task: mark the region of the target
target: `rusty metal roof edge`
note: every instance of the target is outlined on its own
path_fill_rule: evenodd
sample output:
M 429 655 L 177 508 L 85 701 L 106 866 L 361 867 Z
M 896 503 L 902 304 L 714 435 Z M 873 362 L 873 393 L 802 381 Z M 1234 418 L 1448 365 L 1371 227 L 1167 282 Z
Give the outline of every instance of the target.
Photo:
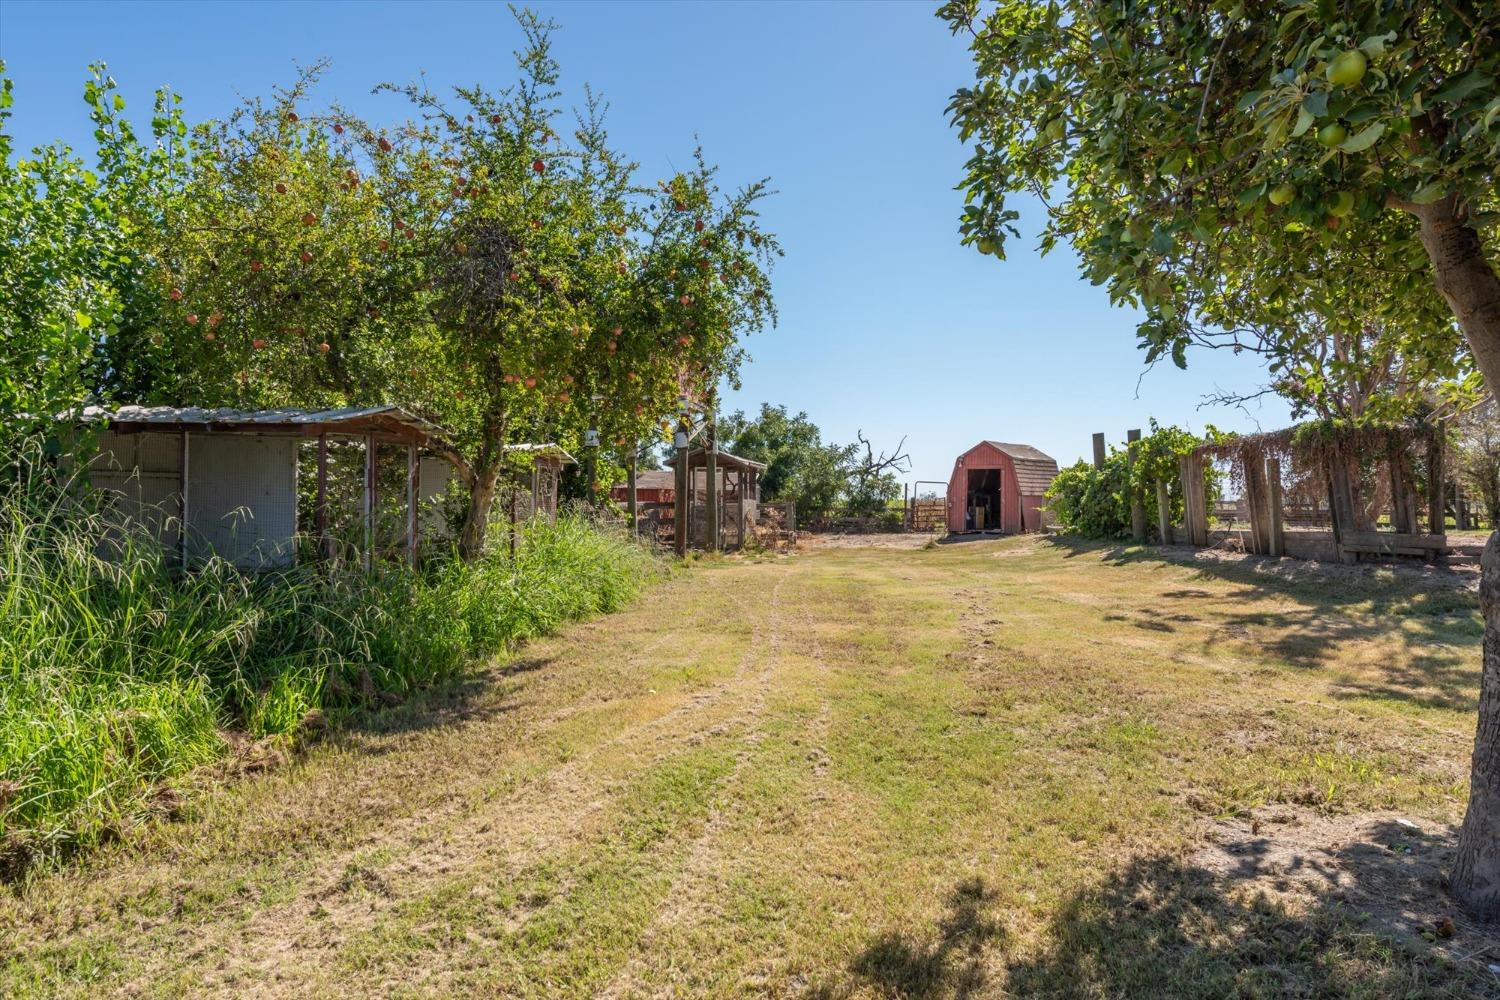
M 299 426 L 322 423 L 342 423 L 369 417 L 386 416 L 434 437 L 443 437 L 447 433 L 444 428 L 394 404 L 363 407 L 330 408 L 315 410 L 288 408 L 249 410 L 226 407 L 211 408 L 127 405 L 113 408 L 92 404 L 75 413 L 61 413 L 57 420 L 103 421 L 167 425 L 200 424 L 259 424 L 269 426 Z

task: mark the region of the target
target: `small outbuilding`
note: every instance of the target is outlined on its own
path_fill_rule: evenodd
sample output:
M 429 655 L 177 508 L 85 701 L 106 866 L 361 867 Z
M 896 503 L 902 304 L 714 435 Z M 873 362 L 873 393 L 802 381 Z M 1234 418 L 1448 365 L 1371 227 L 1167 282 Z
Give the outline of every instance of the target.
M 956 459 L 948 491 L 948 527 L 951 532 L 998 530 L 1007 533 L 1038 531 L 1043 527 L 1042 507 L 1045 502 L 1044 494 L 1058 473 L 1057 461 L 1032 446 L 985 440 L 974 446 Z

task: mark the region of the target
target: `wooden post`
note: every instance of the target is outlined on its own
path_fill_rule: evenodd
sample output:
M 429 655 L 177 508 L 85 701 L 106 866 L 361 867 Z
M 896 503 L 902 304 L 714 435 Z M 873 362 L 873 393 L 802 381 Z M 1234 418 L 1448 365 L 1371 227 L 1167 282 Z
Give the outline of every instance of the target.
M 1269 509 L 1269 554 L 1277 559 L 1286 556 L 1283 511 L 1283 494 L 1280 464 L 1278 458 L 1270 457 L 1266 459 L 1265 473 L 1267 484 L 1267 501 Z
M 1252 554 L 1267 555 L 1269 530 L 1266 523 L 1265 484 L 1265 470 L 1264 461 L 1258 450 L 1243 458 L 1243 476 L 1246 506 L 1250 524 L 1250 543 L 1247 547 Z
M 1206 499 L 1203 486 L 1203 459 L 1197 455 L 1185 455 L 1180 461 L 1180 471 L 1184 500 L 1184 526 L 1189 544 L 1201 547 L 1208 545 Z
M 1331 516 L 1333 521 L 1333 528 L 1340 561 L 1346 563 L 1357 563 L 1357 554 L 1343 550 L 1343 540 L 1345 535 L 1356 531 L 1356 526 L 1352 490 L 1348 466 L 1341 448 L 1335 448 L 1329 459 L 1328 472 Z
M 373 436 L 365 436 L 364 526 L 364 549 L 362 557 L 362 566 L 367 571 L 372 567 L 372 553 L 375 542 L 376 476 L 376 443 Z
M 1173 545 L 1173 535 L 1171 517 L 1169 489 L 1165 480 L 1158 478 L 1156 482 L 1156 493 L 1158 516 L 1158 528 L 1161 545 Z
M 1132 533 L 1133 540 L 1140 542 L 1146 541 L 1146 520 L 1144 504 L 1137 489 L 1131 484 L 1130 489 L 1130 506 Z M 1140 429 L 1127 430 L 1127 478 L 1131 474 L 1141 436 Z
M 1098 470 L 1103 470 L 1106 459 L 1106 450 L 1105 435 L 1101 432 L 1097 432 L 1092 435 L 1093 457 L 1094 467 Z
M 181 434 L 179 465 L 180 516 L 179 535 L 179 556 L 181 569 L 185 572 L 189 566 L 189 491 L 190 475 L 189 458 L 190 454 L 189 441 L 189 432 L 185 430 Z
M 1454 482 L 1454 498 L 1455 526 L 1457 531 L 1469 531 L 1469 522 L 1466 498 L 1463 494 L 1461 485 L 1456 476 Z
M 690 471 L 688 467 L 688 453 L 687 434 L 681 428 L 678 433 L 679 445 L 677 452 L 676 475 L 676 491 L 674 517 L 674 548 L 678 557 L 684 557 L 687 551 L 688 511 L 689 502 L 688 489 L 691 483 Z
M 1445 443 L 1442 427 L 1433 431 L 1428 448 L 1429 512 L 1429 533 L 1437 535 L 1446 535 L 1446 494 Z
M 748 476 L 746 470 L 740 469 L 738 480 L 739 508 L 738 512 L 739 524 L 739 547 L 743 550 L 747 530 L 746 507 L 746 494 L 748 486 Z
M 329 456 L 327 434 L 320 434 L 318 438 L 316 495 L 315 508 L 315 528 L 318 541 L 318 547 L 324 558 L 329 560 L 333 558 L 332 540 L 329 531 L 329 512 L 327 488 L 328 482 L 328 460 Z
M 539 498 L 540 482 L 540 470 L 539 459 L 533 459 L 530 480 L 530 517 L 535 518 L 541 511 Z
M 418 449 L 414 443 L 408 446 L 407 493 L 407 537 L 408 563 L 415 568 L 418 562 L 419 503 L 419 460 Z
M 638 509 L 637 486 L 637 456 L 633 451 L 627 463 L 627 511 L 630 524 L 630 533 L 632 537 L 638 537 Z
M 711 421 L 707 432 L 708 438 L 705 449 L 705 551 L 718 552 L 720 548 L 719 530 L 720 524 L 717 481 L 718 474 L 717 457 L 716 426 Z

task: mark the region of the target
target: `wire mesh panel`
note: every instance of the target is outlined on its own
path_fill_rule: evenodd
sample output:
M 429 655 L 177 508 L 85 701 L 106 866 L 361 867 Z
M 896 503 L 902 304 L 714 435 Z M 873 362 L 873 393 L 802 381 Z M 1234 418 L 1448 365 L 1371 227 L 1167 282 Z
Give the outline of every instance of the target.
M 294 540 L 297 524 L 296 461 L 297 439 L 243 435 L 191 434 L 188 447 L 188 554 L 190 562 L 201 562 L 214 554 L 243 569 L 266 569 L 290 566 L 295 558 Z
M 105 495 L 122 529 L 127 527 L 157 541 L 170 552 L 177 549 L 181 509 L 180 482 L 180 435 L 156 433 L 121 434 L 105 432 L 98 437 L 98 450 L 89 464 L 89 483 Z

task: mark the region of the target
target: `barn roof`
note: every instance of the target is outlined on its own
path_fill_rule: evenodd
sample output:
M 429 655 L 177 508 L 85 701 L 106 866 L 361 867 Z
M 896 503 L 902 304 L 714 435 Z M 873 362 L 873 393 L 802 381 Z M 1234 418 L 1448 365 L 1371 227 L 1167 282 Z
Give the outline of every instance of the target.
M 1041 496 L 1057 476 L 1059 469 L 1056 460 L 1030 445 L 986 440 L 981 443 L 987 445 L 1011 458 L 1019 491 L 1023 496 Z

